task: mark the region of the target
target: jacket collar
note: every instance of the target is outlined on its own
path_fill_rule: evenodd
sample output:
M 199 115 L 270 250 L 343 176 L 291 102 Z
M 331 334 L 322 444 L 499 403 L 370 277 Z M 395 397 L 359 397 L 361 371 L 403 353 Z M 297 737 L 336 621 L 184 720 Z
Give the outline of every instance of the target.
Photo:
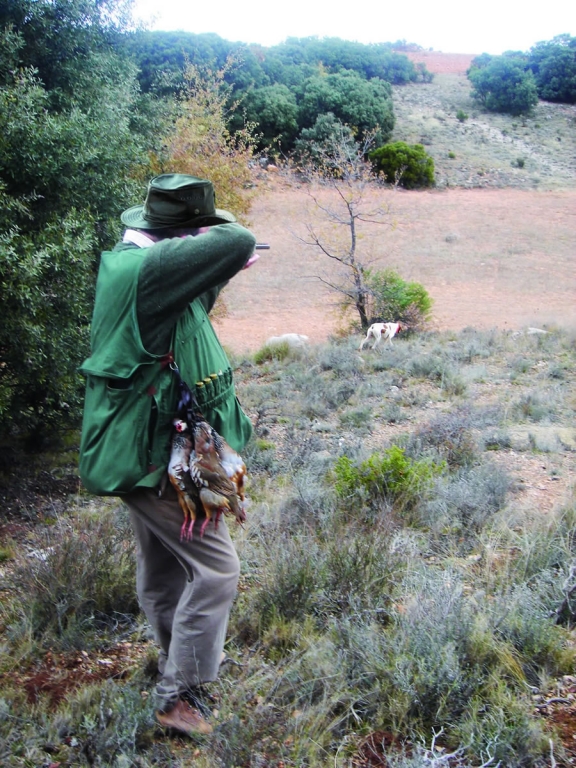
M 122 242 L 129 243 L 136 245 L 141 248 L 145 248 L 154 245 L 155 241 L 153 240 L 144 233 L 133 229 L 126 229 L 123 238 Z

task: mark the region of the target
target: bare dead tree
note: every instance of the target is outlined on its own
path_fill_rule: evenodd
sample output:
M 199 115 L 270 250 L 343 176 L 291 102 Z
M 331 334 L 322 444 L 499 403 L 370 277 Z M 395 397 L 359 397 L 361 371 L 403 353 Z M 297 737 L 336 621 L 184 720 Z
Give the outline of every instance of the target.
M 366 329 L 370 323 L 370 299 L 372 294 L 367 281 L 369 270 L 368 257 L 360 248 L 359 228 L 361 224 L 368 224 L 392 226 L 389 204 L 375 204 L 369 199 L 368 190 L 374 190 L 376 183 L 370 164 L 366 159 L 373 142 L 373 135 L 368 135 L 360 144 L 354 141 L 345 126 L 340 126 L 333 139 L 321 146 L 316 146 L 314 163 L 308 163 L 302 170 L 309 182 L 307 192 L 320 213 L 323 220 L 336 228 L 346 232 L 345 245 L 342 245 L 342 237 L 326 235 L 317 224 L 306 223 L 307 236 L 298 238 L 302 242 L 317 249 L 327 257 L 339 263 L 343 269 L 335 282 L 319 275 L 314 276 L 342 296 L 344 304 L 354 306 L 359 316 L 362 328 Z M 327 196 L 321 193 L 327 189 L 335 193 Z

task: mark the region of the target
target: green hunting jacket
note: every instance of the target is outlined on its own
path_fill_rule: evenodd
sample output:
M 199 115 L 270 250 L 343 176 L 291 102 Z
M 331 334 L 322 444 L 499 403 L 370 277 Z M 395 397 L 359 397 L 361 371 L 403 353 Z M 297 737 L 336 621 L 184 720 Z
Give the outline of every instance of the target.
M 88 490 L 99 495 L 122 495 L 140 486 L 153 487 L 159 483 L 168 464 L 172 426 L 178 403 L 177 380 L 168 363 L 173 357 L 183 378 L 195 393 L 205 418 L 235 450 L 241 451 L 250 437 L 252 426 L 236 398 L 229 361 L 207 316 L 221 288 L 246 264 L 254 249 L 255 237 L 239 224 L 217 225 L 198 237 L 165 239 L 143 249 L 130 242 L 119 243 L 113 250 L 102 254 L 98 276 L 91 332 L 91 355 L 80 367 L 87 379 L 79 464 L 81 480 Z

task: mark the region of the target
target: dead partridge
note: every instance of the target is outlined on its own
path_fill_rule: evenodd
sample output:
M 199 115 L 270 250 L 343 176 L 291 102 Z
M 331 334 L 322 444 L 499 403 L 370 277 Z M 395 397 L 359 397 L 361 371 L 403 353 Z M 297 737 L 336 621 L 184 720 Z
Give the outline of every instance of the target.
M 189 469 L 190 476 L 198 488 L 200 501 L 206 517 L 200 529 L 201 536 L 213 517 L 216 528 L 221 514 L 232 514 L 240 524 L 246 520 L 244 505 L 244 485 L 246 470 L 243 460 L 207 422 L 199 420 L 193 427 L 193 449 L 190 455 Z
M 190 540 L 193 535 L 193 529 L 196 518 L 198 494 L 197 487 L 190 477 L 190 457 L 192 450 L 192 438 L 186 422 L 180 419 L 175 419 L 173 423 L 174 429 L 171 446 L 171 453 L 168 468 L 168 476 L 177 493 L 179 504 L 182 510 L 184 517 L 180 535 L 180 540 Z

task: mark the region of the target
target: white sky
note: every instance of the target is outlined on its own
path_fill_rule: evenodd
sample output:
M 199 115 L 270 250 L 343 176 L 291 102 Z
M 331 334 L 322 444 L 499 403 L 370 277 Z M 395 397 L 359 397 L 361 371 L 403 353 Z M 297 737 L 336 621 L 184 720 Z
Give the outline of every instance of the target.
M 391 42 L 401 39 L 428 48 L 449 53 L 500 54 L 507 50 L 527 51 L 535 43 L 565 33 L 576 36 L 576 2 L 572 0 L 548 0 L 544 3 L 533 0 L 398 0 L 392 3 L 381 0 L 367 0 L 360 6 L 335 0 L 290 0 L 285 4 L 252 0 L 220 0 L 215 4 L 186 0 L 135 0 L 135 16 L 150 23 L 148 28 L 162 30 L 183 30 L 196 33 L 214 32 L 227 41 L 262 44 L 267 47 L 280 43 L 288 37 L 334 37 L 366 43 Z

